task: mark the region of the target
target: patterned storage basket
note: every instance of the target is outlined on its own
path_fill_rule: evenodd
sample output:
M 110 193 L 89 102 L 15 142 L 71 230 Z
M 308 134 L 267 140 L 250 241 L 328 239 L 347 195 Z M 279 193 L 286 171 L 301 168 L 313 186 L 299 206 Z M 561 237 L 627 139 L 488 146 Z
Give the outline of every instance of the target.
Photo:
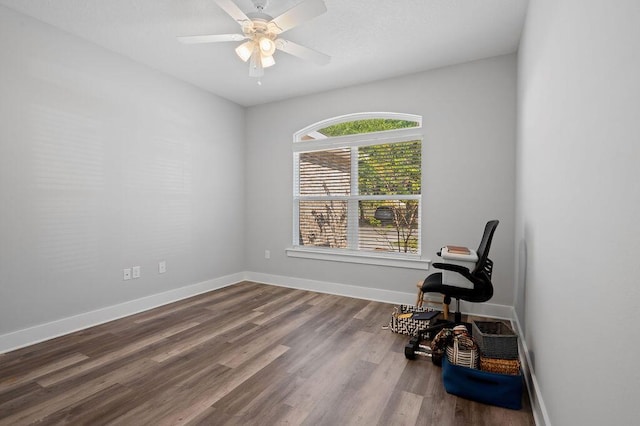
M 454 365 L 460 365 L 464 367 L 474 368 L 476 369 L 480 367 L 480 353 L 477 346 L 470 337 L 464 336 L 456 336 L 453 341 L 453 346 L 447 346 L 447 360 Z
M 479 369 L 479 360 L 480 356 L 479 349 L 475 341 L 471 337 L 464 326 L 458 326 L 453 329 L 454 336 L 452 345 L 446 346 L 446 353 L 448 361 L 452 364 L 475 369 Z
M 473 335 L 479 346 L 483 356 L 488 358 L 507 359 L 518 359 L 518 350 L 517 335 L 509 326 L 502 322 L 478 321 L 473 321 Z
M 431 308 L 425 308 L 408 305 L 401 305 L 394 308 L 389 325 L 389 329 L 393 332 L 413 336 L 417 335 L 419 332 L 424 330 L 434 323 L 431 321 L 421 320 L 417 320 L 410 318 L 399 318 L 399 315 L 411 313 L 430 312 L 435 310 Z

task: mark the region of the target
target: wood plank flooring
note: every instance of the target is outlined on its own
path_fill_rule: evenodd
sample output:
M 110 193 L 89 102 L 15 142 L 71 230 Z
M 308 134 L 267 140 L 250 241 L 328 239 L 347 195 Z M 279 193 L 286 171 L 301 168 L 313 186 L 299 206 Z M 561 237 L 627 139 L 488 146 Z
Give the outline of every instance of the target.
M 442 385 L 441 370 L 426 359 L 407 361 L 402 351 L 408 338 L 381 328 L 389 321 L 392 305 L 382 303 L 246 282 L 238 284 L 8 353 L 0 355 L 0 425 L 53 424 L 94 425 L 502 425 L 534 425 L 531 409 L 525 396 L 523 410 L 515 411 L 484 405 L 447 394 Z

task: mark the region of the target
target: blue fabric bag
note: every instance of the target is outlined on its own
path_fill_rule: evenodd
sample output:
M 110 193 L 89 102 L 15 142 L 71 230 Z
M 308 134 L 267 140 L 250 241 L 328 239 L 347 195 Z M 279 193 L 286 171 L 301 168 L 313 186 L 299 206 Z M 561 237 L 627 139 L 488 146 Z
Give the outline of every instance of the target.
M 521 374 L 517 375 L 508 375 L 488 372 L 461 366 L 451 364 L 444 355 L 442 365 L 442 377 L 445 388 L 448 393 L 483 403 L 516 410 L 521 409 L 522 394 L 523 390 L 523 378 Z

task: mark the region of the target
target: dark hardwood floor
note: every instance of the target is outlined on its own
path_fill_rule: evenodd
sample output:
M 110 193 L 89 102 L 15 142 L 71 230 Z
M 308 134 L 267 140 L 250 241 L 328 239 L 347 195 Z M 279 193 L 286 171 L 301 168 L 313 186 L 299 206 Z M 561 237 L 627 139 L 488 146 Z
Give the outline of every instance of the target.
M 318 293 L 245 282 L 8 353 L 0 355 L 0 425 L 46 424 L 117 425 L 174 425 L 178 424 L 227 425 L 534 425 L 527 395 L 522 410 L 516 411 L 481 404 L 448 395 L 443 388 L 440 369 L 424 358 L 413 361 L 406 360 L 402 351 L 408 338 L 381 328 L 389 321 L 392 305 Z

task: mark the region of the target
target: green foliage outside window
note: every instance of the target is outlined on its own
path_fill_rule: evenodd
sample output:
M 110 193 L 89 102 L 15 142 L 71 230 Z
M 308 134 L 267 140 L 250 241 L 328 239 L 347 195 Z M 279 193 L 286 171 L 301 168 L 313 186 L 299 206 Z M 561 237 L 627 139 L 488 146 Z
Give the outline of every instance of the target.
M 319 130 L 317 132 L 329 137 L 343 136 L 347 135 L 369 133 L 381 131 L 394 130 L 406 128 L 416 127 L 419 123 L 412 121 L 389 119 L 383 119 L 373 119 L 357 120 L 335 124 Z

